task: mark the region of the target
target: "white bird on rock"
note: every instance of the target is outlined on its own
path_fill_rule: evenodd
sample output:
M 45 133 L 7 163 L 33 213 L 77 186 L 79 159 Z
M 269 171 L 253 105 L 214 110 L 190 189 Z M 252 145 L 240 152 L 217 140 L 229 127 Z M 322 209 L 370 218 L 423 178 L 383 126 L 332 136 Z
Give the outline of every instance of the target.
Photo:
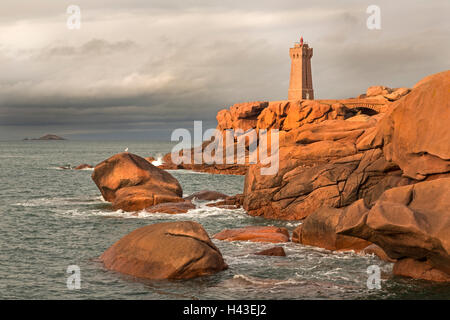
M 129 147 L 125 148 L 124 152 L 128 152 L 128 148 Z

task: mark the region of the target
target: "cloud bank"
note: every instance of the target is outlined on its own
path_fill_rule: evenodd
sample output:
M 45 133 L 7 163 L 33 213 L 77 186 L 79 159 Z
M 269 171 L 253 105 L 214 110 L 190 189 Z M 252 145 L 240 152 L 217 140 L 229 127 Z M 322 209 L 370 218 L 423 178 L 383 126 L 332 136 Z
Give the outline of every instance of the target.
M 215 116 L 217 111 L 237 102 L 286 99 L 290 67 L 288 48 L 302 35 L 314 49 L 312 63 L 314 87 L 317 98 L 348 98 L 365 91 L 368 86 L 381 84 L 393 87 L 411 86 L 426 75 L 448 69 L 450 53 L 450 23 L 447 17 L 450 7 L 447 1 L 378 1 L 381 11 L 382 30 L 368 30 L 366 26 L 366 8 L 373 3 L 364 1 L 210 1 L 113 1 L 93 1 L 79 0 L 74 3 L 66 1 L 42 0 L 32 2 L 23 0 L 3 0 L 1 4 L 0 45 L 0 139 L 19 139 L 53 133 L 76 139 L 156 139 L 169 140 L 171 130 L 181 127 L 191 128 L 194 120 L 205 120 L 204 127 L 215 127 Z M 81 7 L 81 30 L 68 30 L 66 9 L 71 3 Z

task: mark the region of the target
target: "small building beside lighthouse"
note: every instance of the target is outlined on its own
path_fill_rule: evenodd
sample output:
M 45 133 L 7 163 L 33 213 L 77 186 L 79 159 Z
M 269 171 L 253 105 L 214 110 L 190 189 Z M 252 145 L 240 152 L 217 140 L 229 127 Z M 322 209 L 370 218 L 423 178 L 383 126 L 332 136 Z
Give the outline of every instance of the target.
M 299 42 L 295 43 L 293 48 L 289 50 L 291 61 L 290 84 L 288 94 L 288 100 L 293 100 L 314 99 L 314 94 L 312 81 L 311 64 L 311 59 L 313 55 L 313 50 L 308 44 L 303 42 L 303 37 L 301 37 Z

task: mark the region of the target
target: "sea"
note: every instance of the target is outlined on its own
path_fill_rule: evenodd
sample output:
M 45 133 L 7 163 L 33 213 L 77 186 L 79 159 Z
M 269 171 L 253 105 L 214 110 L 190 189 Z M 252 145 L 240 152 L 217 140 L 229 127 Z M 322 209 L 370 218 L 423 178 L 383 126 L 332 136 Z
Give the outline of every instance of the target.
M 99 256 L 119 239 L 137 228 L 161 222 L 190 220 L 201 223 L 210 236 L 226 228 L 273 225 L 293 230 L 302 222 L 269 220 L 250 216 L 242 209 L 231 210 L 209 207 L 203 202 L 197 202 L 198 207 L 185 214 L 150 214 L 143 211 L 136 215 L 112 209 L 109 203 L 105 202 L 91 178 L 92 170 L 64 170 L 59 167 L 86 163 L 94 165 L 127 148 L 132 153 L 145 157 L 151 156 L 158 158 L 171 150 L 174 144 L 166 142 L 84 141 L 0 141 L 0 299 L 231 299 L 235 300 L 258 299 L 450 299 L 450 285 L 396 277 L 392 276 L 392 265 L 370 255 L 364 256 L 351 252 L 335 252 L 294 243 L 283 244 L 287 257 L 260 256 L 253 253 L 275 246 L 267 243 L 213 241 L 222 253 L 229 269 L 214 275 L 188 280 L 165 280 L 149 281 L 107 270 L 99 260 Z M 206 174 L 183 170 L 169 171 L 180 183 L 186 196 L 201 190 L 213 190 L 232 195 L 243 192 L 244 176 Z M 74 266 L 79 270 L 80 286 L 75 289 L 69 280 Z M 374 268 L 380 271 L 379 281 L 372 276 Z

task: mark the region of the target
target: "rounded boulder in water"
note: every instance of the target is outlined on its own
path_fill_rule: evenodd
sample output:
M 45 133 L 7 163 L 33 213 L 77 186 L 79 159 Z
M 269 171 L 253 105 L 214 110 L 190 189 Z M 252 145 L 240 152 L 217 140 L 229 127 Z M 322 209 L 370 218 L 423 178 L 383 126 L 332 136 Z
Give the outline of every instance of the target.
M 198 223 L 190 221 L 159 223 L 143 227 L 135 230 L 118 241 L 103 253 L 100 259 L 108 269 L 141 278 L 152 279 L 187 279 L 214 274 L 228 268 L 219 250 L 212 242 L 204 228 Z

